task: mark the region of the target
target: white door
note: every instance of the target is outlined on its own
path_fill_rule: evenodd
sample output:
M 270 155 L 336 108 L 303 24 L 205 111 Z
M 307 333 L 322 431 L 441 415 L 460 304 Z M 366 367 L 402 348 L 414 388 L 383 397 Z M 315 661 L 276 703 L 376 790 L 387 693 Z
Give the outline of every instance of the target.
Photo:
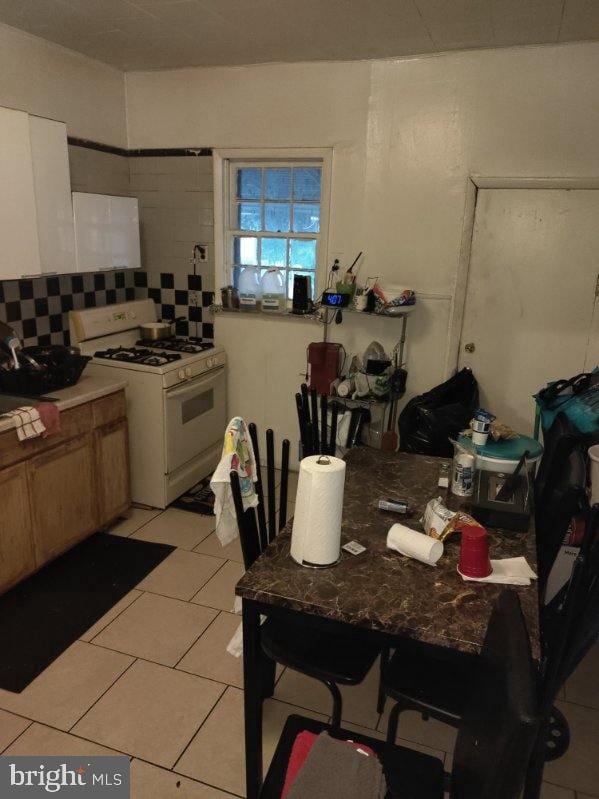
M 30 115 L 29 119 L 38 231 L 41 272 L 65 274 L 76 270 L 73 212 L 72 206 L 66 124 Z
M 479 383 L 482 405 L 521 433 L 530 434 L 533 428 L 534 402 L 531 395 L 551 380 L 570 377 L 584 370 L 587 359 L 597 352 L 597 322 L 593 325 L 596 283 L 599 271 L 599 190 L 531 189 L 483 189 L 478 192 L 465 307 L 460 346 L 459 367 L 470 366 Z
M 0 107 L 0 280 L 18 279 L 22 277 L 38 275 L 41 271 L 39 252 L 36 209 L 28 113 Z

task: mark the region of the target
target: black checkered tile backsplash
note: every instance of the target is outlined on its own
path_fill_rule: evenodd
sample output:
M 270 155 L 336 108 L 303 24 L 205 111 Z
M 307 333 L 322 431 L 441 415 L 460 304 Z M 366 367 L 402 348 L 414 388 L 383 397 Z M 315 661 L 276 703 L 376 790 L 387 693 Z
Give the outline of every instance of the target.
M 144 291 L 157 305 L 159 318 L 167 320 L 183 318 L 176 325 L 176 334 L 183 336 L 196 336 L 206 340 L 213 340 L 214 334 L 212 315 L 209 309 L 214 300 L 214 292 L 203 290 L 202 276 L 190 274 L 182 278 L 177 274 L 164 272 L 157 274 L 139 271 L 135 273 L 136 292 Z
M 69 310 L 106 305 L 150 297 L 158 304 L 158 316 L 165 319 L 184 317 L 185 321 L 177 322 L 177 335 L 196 335 L 209 340 L 213 339 L 212 317 L 207 310 L 213 301 L 213 293 L 202 291 L 201 276 L 188 275 L 186 289 L 175 289 L 175 277 L 173 273 L 162 273 L 157 277 L 138 270 L 41 277 L 33 279 L 0 282 L 0 319 L 11 326 L 27 346 L 70 343 L 68 316 Z

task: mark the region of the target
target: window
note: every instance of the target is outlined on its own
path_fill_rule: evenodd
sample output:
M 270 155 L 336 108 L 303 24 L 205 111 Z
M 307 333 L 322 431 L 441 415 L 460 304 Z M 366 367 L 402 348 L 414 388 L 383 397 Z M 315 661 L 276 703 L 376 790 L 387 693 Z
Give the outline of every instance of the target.
M 248 267 L 256 269 L 259 279 L 269 268 L 278 267 L 284 276 L 288 298 L 292 298 L 294 274 L 310 275 L 313 298 L 316 294 L 318 269 L 326 256 L 324 249 L 328 211 L 325 163 L 322 159 L 272 160 L 231 160 L 225 160 L 226 167 L 224 183 L 226 195 L 223 199 L 223 230 L 224 236 L 223 263 L 227 281 L 237 286 L 241 270 Z

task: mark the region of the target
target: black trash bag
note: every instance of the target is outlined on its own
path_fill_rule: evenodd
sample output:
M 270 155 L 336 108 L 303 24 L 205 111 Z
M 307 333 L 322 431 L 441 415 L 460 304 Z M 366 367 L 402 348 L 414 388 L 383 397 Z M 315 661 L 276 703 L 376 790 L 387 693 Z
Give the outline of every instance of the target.
M 454 438 L 467 427 L 479 403 L 478 384 L 471 371 L 465 368 L 448 380 L 422 395 L 413 398 L 405 407 L 399 417 L 400 451 L 443 457 L 453 457 L 453 448 L 449 439 Z

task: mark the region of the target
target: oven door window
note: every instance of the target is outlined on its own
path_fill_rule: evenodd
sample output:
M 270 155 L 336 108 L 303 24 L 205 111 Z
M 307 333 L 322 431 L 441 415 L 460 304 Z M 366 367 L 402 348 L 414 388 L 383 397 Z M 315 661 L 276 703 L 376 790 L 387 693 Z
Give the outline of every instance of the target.
M 165 406 L 167 466 L 167 473 L 171 473 L 223 439 L 226 426 L 225 369 L 219 369 L 169 390 L 165 391 Z
M 214 406 L 214 390 L 211 388 L 198 396 L 193 397 L 181 403 L 181 423 L 184 425 L 196 419 L 202 415 L 212 410 Z

